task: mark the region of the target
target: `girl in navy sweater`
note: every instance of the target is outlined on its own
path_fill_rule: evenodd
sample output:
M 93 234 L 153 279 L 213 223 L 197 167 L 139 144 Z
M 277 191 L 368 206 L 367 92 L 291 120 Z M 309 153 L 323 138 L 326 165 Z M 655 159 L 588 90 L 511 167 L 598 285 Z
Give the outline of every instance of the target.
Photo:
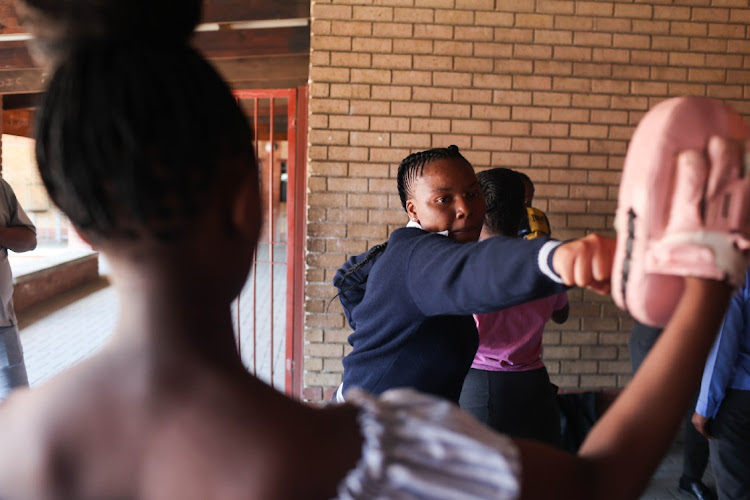
M 409 217 L 408 225 L 393 232 L 388 242 L 347 261 L 334 278 L 346 316 L 354 332 L 348 339 L 354 350 L 344 358 L 343 382 L 335 397 L 341 401 L 345 390 L 358 386 L 375 395 L 397 387 L 409 387 L 457 402 L 466 376 L 478 347 L 478 333 L 471 314 L 496 311 L 514 305 L 565 291 L 566 287 L 556 272 L 553 259 L 560 249 L 559 242 L 540 239 L 529 241 L 500 237 L 477 242 L 485 216 L 485 204 L 473 167 L 460 153 L 456 145 L 412 154 L 400 163 L 397 182 L 402 205 Z M 596 236 L 589 236 L 586 243 L 600 251 L 612 243 Z

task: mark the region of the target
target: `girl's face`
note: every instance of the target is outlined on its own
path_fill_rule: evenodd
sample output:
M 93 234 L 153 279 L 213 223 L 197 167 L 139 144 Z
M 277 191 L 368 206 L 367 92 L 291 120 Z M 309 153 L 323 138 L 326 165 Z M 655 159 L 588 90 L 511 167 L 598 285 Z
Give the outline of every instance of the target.
M 408 215 L 412 220 L 416 219 L 424 230 L 431 232 L 448 231 L 449 237 L 461 243 L 477 241 L 482 228 L 485 211 L 485 203 L 475 174 L 471 166 L 461 159 L 441 159 L 432 161 L 425 166 L 422 176 L 417 178 L 406 205 Z

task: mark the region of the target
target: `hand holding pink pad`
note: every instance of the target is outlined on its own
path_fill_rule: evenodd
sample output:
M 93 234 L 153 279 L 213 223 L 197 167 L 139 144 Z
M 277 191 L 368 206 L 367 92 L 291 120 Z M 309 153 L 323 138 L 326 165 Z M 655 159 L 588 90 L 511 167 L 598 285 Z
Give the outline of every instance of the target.
M 661 102 L 646 114 L 634 133 L 625 159 L 616 215 L 617 242 L 612 282 L 612 294 L 616 304 L 641 322 L 655 326 L 665 326 L 682 292 L 684 276 L 695 276 L 727 281 L 739 286 L 747 269 L 750 243 L 750 176 L 746 175 L 743 155 L 744 141 L 750 137 L 750 129 L 740 116 L 720 101 L 699 97 L 680 97 Z

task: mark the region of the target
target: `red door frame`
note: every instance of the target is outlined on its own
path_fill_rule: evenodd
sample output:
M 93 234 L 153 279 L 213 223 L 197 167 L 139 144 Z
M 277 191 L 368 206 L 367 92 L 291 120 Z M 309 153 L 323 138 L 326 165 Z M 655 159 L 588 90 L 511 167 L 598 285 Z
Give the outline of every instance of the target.
M 306 179 L 307 107 L 308 94 L 306 86 L 289 89 L 254 90 L 234 90 L 234 96 L 239 99 L 253 99 L 255 103 L 253 121 L 255 136 L 254 140 L 256 151 L 258 146 L 258 134 L 257 130 L 258 112 L 257 99 L 270 99 L 270 139 L 273 140 L 273 101 L 277 98 L 286 98 L 288 103 L 288 123 L 287 138 L 289 146 L 287 164 L 287 224 L 288 228 L 287 249 L 286 331 L 285 380 L 284 391 L 289 395 L 300 398 L 302 393 L 303 380 L 304 316 L 304 261 L 306 234 Z M 274 225 L 272 205 L 272 198 L 269 194 L 268 226 L 270 235 L 274 235 Z M 273 351 L 271 351 L 271 379 L 273 382 Z M 272 147 L 270 162 L 272 166 L 274 152 Z M 271 318 L 271 331 L 273 331 L 273 318 Z M 268 188 L 273 189 L 272 181 Z

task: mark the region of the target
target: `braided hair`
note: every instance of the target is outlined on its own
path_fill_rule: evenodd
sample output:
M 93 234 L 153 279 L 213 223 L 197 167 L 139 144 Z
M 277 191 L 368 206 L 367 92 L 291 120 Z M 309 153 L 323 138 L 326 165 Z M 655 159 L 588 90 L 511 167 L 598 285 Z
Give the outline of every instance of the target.
M 187 233 L 192 219 L 220 189 L 257 172 L 250 126 L 227 86 L 209 63 L 188 44 L 185 29 L 162 32 L 149 20 L 129 39 L 117 28 L 107 31 L 112 13 L 106 8 L 100 20 L 101 32 L 74 31 L 78 24 L 70 22 L 74 33 L 51 46 L 63 46 L 38 113 L 36 155 L 41 176 L 50 196 L 76 227 L 95 242 L 103 239 L 148 237 L 160 242 L 169 242 Z M 97 5 L 118 5 L 128 7 L 132 3 L 110 0 L 90 0 Z M 151 4 L 172 3 L 166 0 L 152 0 Z M 68 0 L 59 4 L 72 5 L 76 1 Z M 43 0 L 26 0 L 44 4 Z
M 410 197 L 416 180 L 423 175 L 425 167 L 433 161 L 444 159 L 459 159 L 471 166 L 467 159 L 459 152 L 458 146 L 452 144 L 446 148 L 436 148 L 411 154 L 400 163 L 397 175 L 397 186 L 402 205 L 405 211 L 407 201 Z M 360 283 L 355 283 L 344 289 L 343 284 L 350 276 L 358 271 L 385 250 L 387 246 L 387 241 L 371 248 L 364 260 L 347 271 L 341 281 L 340 294 L 354 287 L 366 283 L 366 277 Z
M 470 165 L 468 161 L 459 151 L 458 145 L 451 145 L 446 148 L 436 148 L 424 151 L 414 153 L 408 156 L 400 163 L 398 171 L 397 180 L 398 191 L 402 205 L 405 211 L 407 201 L 412 194 L 413 186 L 417 179 L 423 175 L 425 166 L 434 161 L 442 159 L 459 159 Z
M 484 224 L 494 235 L 517 236 L 520 226 L 520 220 L 527 215 L 524 203 L 524 186 L 520 175 L 515 171 L 505 168 L 494 168 L 489 170 L 482 171 L 477 174 L 477 178 L 486 203 L 486 211 Z

